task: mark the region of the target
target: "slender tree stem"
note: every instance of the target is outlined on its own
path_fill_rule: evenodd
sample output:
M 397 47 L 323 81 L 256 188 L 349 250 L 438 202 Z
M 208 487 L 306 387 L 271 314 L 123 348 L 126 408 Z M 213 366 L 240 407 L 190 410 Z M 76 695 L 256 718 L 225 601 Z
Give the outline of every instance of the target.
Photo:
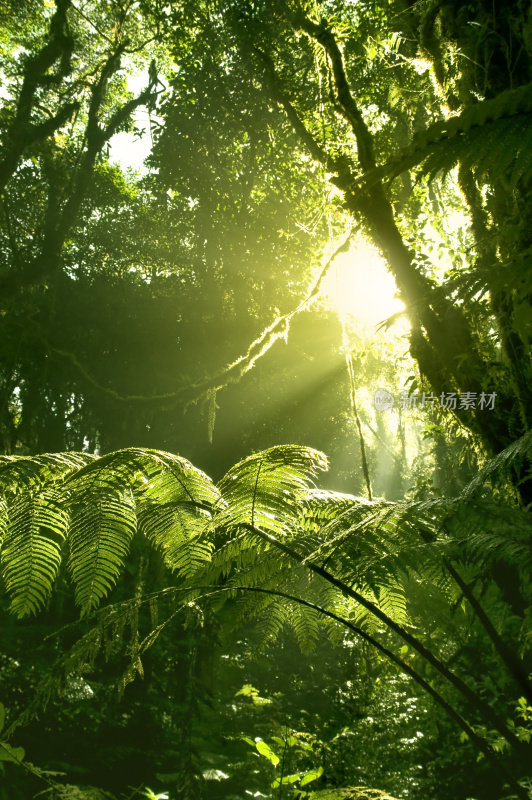
M 444 564 L 453 579 L 457 584 L 468 601 L 491 640 L 496 651 L 528 701 L 532 704 L 532 688 L 525 669 L 513 651 L 502 639 L 482 606 L 472 591 L 449 560 L 445 557 Z

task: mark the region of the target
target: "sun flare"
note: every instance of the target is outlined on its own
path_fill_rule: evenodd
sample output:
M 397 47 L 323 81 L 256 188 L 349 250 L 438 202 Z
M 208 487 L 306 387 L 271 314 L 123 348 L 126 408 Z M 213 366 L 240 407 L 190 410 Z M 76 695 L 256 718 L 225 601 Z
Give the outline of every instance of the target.
M 394 278 L 387 270 L 384 262 L 378 251 L 364 242 L 356 242 L 349 251 L 336 257 L 323 283 L 322 294 L 342 319 L 351 318 L 368 327 L 374 327 L 391 316 L 404 310 L 404 304 L 396 297 L 397 289 Z

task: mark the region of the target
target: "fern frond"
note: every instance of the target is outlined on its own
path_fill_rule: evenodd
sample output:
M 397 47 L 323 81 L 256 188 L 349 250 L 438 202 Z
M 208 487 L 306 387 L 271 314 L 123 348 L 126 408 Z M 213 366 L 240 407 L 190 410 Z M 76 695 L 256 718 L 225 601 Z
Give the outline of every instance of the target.
M 387 501 L 370 501 L 363 498 L 353 498 L 353 502 L 349 504 L 339 504 L 333 503 L 329 505 L 326 524 L 320 528 L 321 545 L 307 556 L 308 560 L 319 561 L 324 558 L 328 559 L 337 547 L 356 530 L 356 525 L 368 525 L 383 508 L 388 509 L 391 504 Z
M 148 501 L 155 499 L 158 503 L 173 502 L 185 502 L 211 505 L 219 500 L 219 492 L 206 474 L 194 466 L 186 459 L 166 452 L 141 448 L 127 448 L 111 452 L 80 469 L 66 480 L 68 490 L 80 497 L 85 493 L 96 491 L 110 493 L 115 491 L 119 493 L 127 486 L 135 489 L 139 497 Z
M 294 603 L 290 609 L 289 622 L 295 634 L 300 649 L 303 654 L 310 654 L 315 648 L 318 637 L 320 621 L 319 615 L 317 611 L 306 606 L 300 605 Z
M 370 503 L 364 498 L 360 498 L 347 494 L 315 488 L 311 488 L 302 503 L 299 521 L 299 525 L 302 530 L 318 532 L 326 523 L 332 520 L 338 520 L 342 513 L 356 503 Z
M 6 500 L 0 494 L 0 551 L 1 553 L 2 543 L 8 531 L 8 506 Z
M 364 176 L 364 181 L 369 185 L 383 178 L 393 178 L 417 165 L 423 165 L 423 173 L 429 175 L 431 179 L 440 171 L 448 172 L 458 161 L 475 169 L 478 174 L 511 171 L 511 180 L 516 181 L 522 177 L 528 179 L 531 173 L 530 151 L 532 142 L 532 85 L 529 84 L 499 93 L 495 98 L 471 104 L 459 115 L 437 122 L 415 135 L 410 146 L 384 164 Z
M 532 431 L 529 431 L 512 443 L 488 462 L 462 492 L 461 497 L 465 499 L 471 498 L 474 494 L 487 480 L 491 478 L 512 466 L 518 460 L 530 454 L 532 450 Z
M 520 178 L 528 179 L 530 175 L 529 151 L 532 141 L 530 130 L 532 126 L 532 113 L 520 117 L 491 121 L 482 128 L 476 128 L 463 133 L 450 141 L 440 141 L 428 146 L 426 156 L 423 160 L 422 173 L 429 176 L 429 180 L 433 180 L 439 172 L 446 174 L 459 162 L 465 167 L 472 168 L 478 177 L 491 177 L 509 172 L 510 178 L 516 180 Z
M 34 456 L 3 456 L 0 461 L 0 494 L 19 493 L 36 489 L 41 486 L 61 482 L 68 476 L 93 461 L 97 457 L 87 453 L 73 452 L 63 452 L 61 453 L 45 454 Z
M 497 561 L 506 561 L 510 563 L 520 564 L 524 570 L 531 564 L 532 552 L 530 545 L 532 538 L 532 514 L 517 507 L 503 506 L 490 502 L 474 502 L 470 501 L 457 502 L 456 513 L 445 522 L 451 537 L 447 550 L 448 555 L 455 560 L 460 558 L 484 565 Z
M 232 527 L 244 524 L 264 529 L 275 534 L 285 534 L 291 529 L 298 514 L 297 503 L 305 497 L 311 480 L 317 475 L 318 471 L 327 469 L 328 463 L 324 454 L 310 448 L 294 445 L 285 445 L 271 448 L 248 457 L 237 464 L 223 477 L 218 486 L 227 506 L 216 515 L 213 521 L 215 527 Z
M 378 591 L 378 606 L 389 618 L 402 625 L 408 623 L 408 617 L 406 599 L 406 593 L 404 587 L 396 581 L 391 581 L 387 584 L 381 581 Z
M 62 547 L 68 529 L 68 517 L 61 505 L 61 494 L 49 489 L 38 494 L 28 493 L 17 496 L 9 503 L 4 504 L 4 523 L 6 530 L 2 540 L 0 553 L 2 573 L 7 592 L 11 599 L 10 609 L 19 619 L 41 609 L 49 597 L 60 566 Z
M 280 602 L 278 598 L 271 597 L 271 602 L 267 602 L 257 607 L 262 612 L 254 614 L 256 629 L 259 634 L 259 648 L 263 649 L 276 640 L 283 629 L 290 621 L 288 604 L 285 602 Z
M 242 569 L 260 560 L 264 552 L 272 548 L 259 535 L 250 530 L 245 529 L 240 531 L 223 531 L 224 540 L 214 548 L 210 561 L 202 566 L 201 573 L 197 577 L 197 581 L 206 584 L 216 585 L 221 581 L 226 582 L 230 575 L 235 575 Z
M 139 528 L 154 545 L 160 549 L 168 567 L 186 577 L 192 576 L 204 563 L 209 561 L 213 548 L 213 543 L 204 534 L 206 524 L 211 518 L 210 514 L 194 505 L 180 502 L 165 503 L 143 502 L 138 514 Z
M 83 616 L 98 605 L 114 586 L 123 568 L 136 527 L 135 505 L 131 489 L 110 495 L 96 489 L 95 485 L 92 494 L 85 490 L 82 495 L 82 502 L 75 504 L 71 517 L 69 570 L 73 580 L 76 600 Z

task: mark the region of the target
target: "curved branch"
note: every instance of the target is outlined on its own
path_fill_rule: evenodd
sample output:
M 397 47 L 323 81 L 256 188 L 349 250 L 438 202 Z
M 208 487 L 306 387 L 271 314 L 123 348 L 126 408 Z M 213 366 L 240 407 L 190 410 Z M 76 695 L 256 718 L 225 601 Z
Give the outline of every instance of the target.
M 56 0 L 56 10 L 51 20 L 47 42 L 38 53 L 28 59 L 25 65 L 23 81 L 13 122 L 7 132 L 5 154 L 0 163 L 0 192 L 3 190 L 15 171 L 26 147 L 36 141 L 41 141 L 63 125 L 71 116 L 78 104 L 70 103 L 58 111 L 53 118 L 39 125 L 30 125 L 30 119 L 35 103 L 35 95 L 39 87 L 50 83 L 53 78 L 46 73 L 60 59 L 59 76 L 70 73 L 70 59 L 73 47 L 73 42 L 67 31 L 67 12 L 70 6 L 70 0 Z
M 352 129 L 357 142 L 358 156 L 361 167 L 365 172 L 376 167 L 373 138 L 364 120 L 350 89 L 347 78 L 342 54 L 332 31 L 324 18 L 319 24 L 312 22 L 300 9 L 291 16 L 291 21 L 294 29 L 302 31 L 319 43 L 328 55 L 333 71 L 334 83 L 340 110 Z
M 69 361 L 90 385 L 119 402 L 139 404 L 172 404 L 183 403 L 187 406 L 203 401 L 211 392 L 216 392 L 240 381 L 242 377 L 250 371 L 258 360 L 267 353 L 276 341 L 287 336 L 291 319 L 306 309 L 318 296 L 323 282 L 332 264 L 337 256 L 348 249 L 353 236 L 357 233 L 360 227 L 353 227 L 325 262 L 317 278 L 305 297 L 290 311 L 274 320 L 249 346 L 246 352 L 231 363 L 213 375 L 201 381 L 181 388 L 176 391 L 152 396 L 138 395 L 123 395 L 111 387 L 102 385 L 79 359 L 76 354 L 54 346 L 45 338 L 40 328 L 36 333 L 49 352 Z
M 278 540 L 272 534 L 243 522 L 242 526 L 246 528 L 322 578 L 340 590 L 343 595 L 355 600 L 389 629 L 395 633 L 418 653 L 467 700 L 471 707 L 475 709 L 491 726 L 496 729 L 510 745 L 518 751 L 522 751 L 526 749 L 514 733 L 507 728 L 505 724 L 495 713 L 489 704 L 482 699 L 457 675 L 453 672 L 419 640 L 385 613 L 375 604 L 370 601 L 357 591 L 340 580 L 327 570 L 319 565 L 312 562 L 288 545 Z

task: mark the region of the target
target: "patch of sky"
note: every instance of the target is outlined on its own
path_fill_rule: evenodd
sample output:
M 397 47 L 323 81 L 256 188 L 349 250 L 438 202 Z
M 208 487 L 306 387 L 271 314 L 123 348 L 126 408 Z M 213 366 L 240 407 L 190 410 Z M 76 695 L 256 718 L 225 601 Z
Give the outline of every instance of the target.
M 114 135 L 110 140 L 109 159 L 111 163 L 117 164 L 124 170 L 133 170 L 141 175 L 148 172 L 145 162 L 153 147 L 153 126 L 162 123 L 162 119 L 152 112 L 150 114 L 145 106 L 137 108 L 133 115 L 133 121 L 138 132 L 121 132 Z M 134 72 L 128 76 L 128 90 L 137 95 L 148 85 L 149 79 L 147 70 Z

